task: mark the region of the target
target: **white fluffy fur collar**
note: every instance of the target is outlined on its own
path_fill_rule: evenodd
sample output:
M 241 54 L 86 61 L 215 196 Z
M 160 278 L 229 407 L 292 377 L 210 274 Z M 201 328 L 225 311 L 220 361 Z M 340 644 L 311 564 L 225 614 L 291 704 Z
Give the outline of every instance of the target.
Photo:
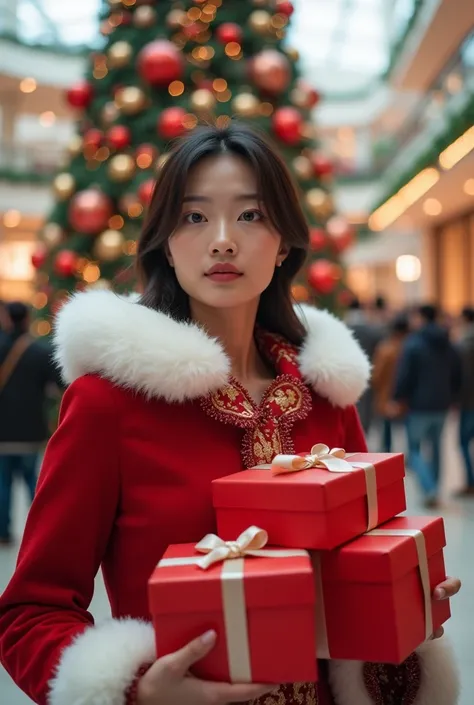
M 150 397 L 159 397 L 171 402 L 180 402 L 197 398 L 221 387 L 227 380 L 230 370 L 230 363 L 220 343 L 209 337 L 198 325 L 178 323 L 167 316 L 137 304 L 136 297 L 124 298 L 107 291 L 92 291 L 75 295 L 59 312 L 56 322 L 54 339 L 56 360 L 61 369 L 64 380 L 69 384 L 84 374 L 98 374 L 120 385 L 143 393 Z M 370 374 L 369 361 L 345 325 L 329 313 L 303 305 L 298 311 L 309 333 L 300 353 L 300 368 L 305 381 L 336 406 L 344 407 L 356 402 L 366 387 Z

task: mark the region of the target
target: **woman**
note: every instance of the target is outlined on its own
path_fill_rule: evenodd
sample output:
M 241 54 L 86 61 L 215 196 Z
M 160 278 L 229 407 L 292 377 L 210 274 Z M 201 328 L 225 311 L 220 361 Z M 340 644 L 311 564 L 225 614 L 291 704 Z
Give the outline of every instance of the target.
M 307 309 L 299 320 L 291 304 L 290 284 L 305 258 L 309 233 L 291 180 L 281 160 L 262 138 L 243 126 L 222 129 L 210 127 L 197 131 L 175 148 L 160 174 L 137 253 L 145 291 L 139 304 L 102 291 L 79 295 L 60 311 L 56 333 L 57 358 L 70 385 L 65 395 L 60 425 L 49 445 L 15 574 L 0 602 L 0 645 L 2 662 L 19 685 L 39 705 L 217 705 L 261 699 L 267 705 L 283 703 L 363 705 L 372 701 L 392 705 L 392 691 L 422 705 L 453 705 L 456 687 L 451 663 L 434 641 L 400 670 L 332 662 L 318 684 L 284 686 L 269 694 L 274 687 L 207 683 L 186 676 L 191 666 L 213 648 L 215 633 L 209 633 L 170 656 L 156 660 L 147 602 L 147 580 L 168 543 L 193 542 L 215 529 L 210 488 L 212 479 L 270 459 L 277 453 L 305 449 L 320 439 L 332 446 L 366 450 L 354 404 L 367 383 L 370 365 L 346 328 L 329 314 Z M 101 565 L 114 619 L 96 627 L 88 611 L 97 571 Z M 452 595 L 458 588 L 458 582 L 450 580 L 440 588 Z

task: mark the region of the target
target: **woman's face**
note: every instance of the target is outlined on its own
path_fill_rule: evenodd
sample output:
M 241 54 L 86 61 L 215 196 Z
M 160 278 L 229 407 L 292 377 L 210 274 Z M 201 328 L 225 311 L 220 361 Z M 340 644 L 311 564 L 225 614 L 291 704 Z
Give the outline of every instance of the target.
M 191 170 L 188 180 L 179 223 L 169 241 L 168 260 L 175 270 L 179 284 L 192 300 L 213 308 L 236 307 L 256 300 L 271 282 L 276 267 L 282 263 L 287 253 L 282 247 L 280 234 L 275 230 L 258 200 L 256 178 L 250 166 L 242 159 L 229 153 L 204 159 Z

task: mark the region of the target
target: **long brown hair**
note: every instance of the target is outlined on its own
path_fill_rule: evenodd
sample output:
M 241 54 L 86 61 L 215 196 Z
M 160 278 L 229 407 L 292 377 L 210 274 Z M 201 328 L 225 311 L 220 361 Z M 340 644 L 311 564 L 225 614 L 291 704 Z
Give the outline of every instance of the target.
M 180 322 L 190 320 L 189 298 L 179 284 L 173 268 L 169 265 L 165 251 L 166 244 L 178 225 L 189 172 L 201 159 L 224 153 L 235 154 L 247 161 L 256 175 L 259 197 L 265 206 L 269 219 L 290 251 L 281 267 L 276 268 L 271 282 L 261 296 L 257 314 L 257 323 L 264 329 L 281 335 L 294 344 L 300 345 L 305 335 L 305 330 L 294 310 L 291 292 L 291 284 L 294 277 L 304 263 L 309 244 L 308 226 L 301 208 L 295 186 L 283 161 L 264 136 L 245 125 L 232 123 L 226 128 L 207 126 L 198 128 L 175 144 L 159 174 L 138 245 L 137 266 L 144 293 L 141 298 L 141 304 L 163 312 Z

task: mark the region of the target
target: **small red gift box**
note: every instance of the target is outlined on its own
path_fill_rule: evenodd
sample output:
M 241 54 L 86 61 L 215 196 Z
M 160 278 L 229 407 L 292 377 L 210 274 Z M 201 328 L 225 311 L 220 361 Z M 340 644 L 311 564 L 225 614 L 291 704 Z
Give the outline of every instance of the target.
M 213 498 L 219 534 L 225 538 L 237 535 L 250 524 L 255 523 L 266 529 L 271 545 L 309 549 L 332 549 L 383 523 L 406 509 L 403 454 L 382 454 L 368 453 L 346 454 L 340 449 L 331 450 L 319 443 L 307 456 L 277 456 L 271 466 L 253 468 L 213 481 Z
M 211 534 L 196 546 L 192 544 L 170 546 L 149 580 L 149 603 L 155 629 L 158 658 L 173 652 L 210 629 L 217 631 L 217 644 L 210 654 L 193 668 L 196 677 L 215 681 L 268 683 L 301 682 L 315 681 L 317 676 L 316 643 L 314 630 L 315 614 L 315 594 L 313 573 L 309 555 L 305 551 L 261 550 L 267 539 L 266 532 L 250 526 L 236 541 L 226 543 Z M 208 555 L 204 557 L 196 551 L 205 551 Z
M 443 520 L 439 518 L 415 517 L 399 517 L 334 551 L 314 554 L 313 559 L 318 599 L 316 628 L 319 658 L 346 659 L 400 664 L 437 629 L 450 617 L 449 601 L 432 601 L 432 590 L 446 578 L 443 551 L 446 543 Z

